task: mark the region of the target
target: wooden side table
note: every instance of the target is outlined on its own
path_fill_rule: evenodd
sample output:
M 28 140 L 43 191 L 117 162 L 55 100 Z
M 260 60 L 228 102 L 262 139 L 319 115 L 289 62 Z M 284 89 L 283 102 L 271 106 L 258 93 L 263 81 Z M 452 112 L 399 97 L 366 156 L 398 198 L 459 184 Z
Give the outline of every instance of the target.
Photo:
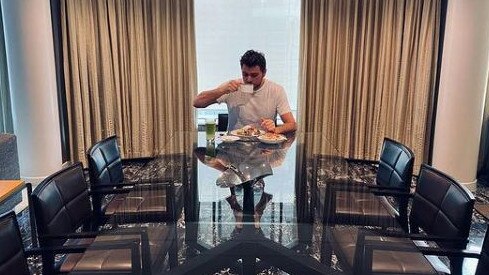
M 0 180 L 0 205 L 7 201 L 10 197 L 20 192 L 25 188 L 27 189 L 27 196 L 29 196 L 32 191 L 32 187 L 30 183 L 26 183 L 22 180 Z M 27 205 L 29 212 L 31 234 L 31 238 L 33 247 L 37 247 L 38 245 L 37 238 L 37 234 L 35 226 L 35 222 L 34 217 L 31 206 L 27 200 Z
M 22 189 L 26 187 L 25 181 L 21 180 L 0 180 L 0 204 L 7 200 L 9 197 L 21 191 Z

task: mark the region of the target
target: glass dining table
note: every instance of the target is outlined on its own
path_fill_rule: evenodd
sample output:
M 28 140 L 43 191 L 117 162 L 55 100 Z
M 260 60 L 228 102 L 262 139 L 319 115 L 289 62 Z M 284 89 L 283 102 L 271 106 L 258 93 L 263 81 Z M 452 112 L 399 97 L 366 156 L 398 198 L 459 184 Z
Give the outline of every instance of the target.
M 151 162 L 168 161 L 168 155 L 179 155 L 182 162 L 177 173 L 173 170 L 174 184 L 183 189 L 182 198 L 175 198 L 175 209 L 182 210 L 178 220 L 164 224 L 152 224 L 134 225 L 139 228 L 155 228 L 171 225 L 174 229 L 171 245 L 167 246 L 165 253 L 160 252 L 150 255 L 154 250 L 141 248 L 141 258 L 151 260 L 141 260 L 142 273 L 155 274 L 356 274 L 368 274 L 375 265 L 375 248 L 382 247 L 382 243 L 369 247 L 358 244 L 351 248 L 355 256 L 353 260 L 345 260 L 334 251 L 343 240 L 332 238 L 327 232 L 339 228 L 368 239 L 372 236 L 381 241 L 384 228 L 361 225 L 325 224 L 325 190 L 330 182 L 342 182 L 348 179 L 349 164 L 322 133 L 300 132 L 286 135 L 286 140 L 277 144 L 267 144 L 259 141 L 256 137 L 242 138 L 237 141 L 225 142 L 224 133 L 218 133 L 213 141 L 205 140 L 205 132 L 175 132 L 168 138 L 163 155 Z M 402 250 L 398 253 L 410 253 L 421 267 L 420 274 L 438 274 L 410 239 L 400 237 Z M 101 238 L 106 234 L 114 234 L 118 229 L 99 232 Z M 402 226 L 393 226 L 390 232 L 402 232 Z M 161 240 L 150 238 L 149 243 L 157 243 Z M 148 163 L 147 167 L 163 167 Z M 166 173 L 160 170 L 153 173 Z

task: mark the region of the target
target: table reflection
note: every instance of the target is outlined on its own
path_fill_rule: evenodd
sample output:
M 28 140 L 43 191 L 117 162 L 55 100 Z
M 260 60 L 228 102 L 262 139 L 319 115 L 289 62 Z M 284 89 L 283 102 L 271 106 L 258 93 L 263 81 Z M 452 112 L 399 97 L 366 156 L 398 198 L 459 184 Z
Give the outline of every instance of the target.
M 258 180 L 262 178 L 273 174 L 272 167 L 280 166 L 284 160 L 288 149 L 293 141 L 293 137 L 285 143 L 276 145 L 267 145 L 256 142 L 247 142 L 219 143 L 216 147 L 214 142 L 208 142 L 206 147 L 199 147 L 195 148 L 194 153 L 202 163 L 217 170 L 222 172 L 216 179 L 216 185 L 223 187 L 230 187 L 238 185 L 251 180 Z
M 235 227 L 230 236 L 234 236 L 242 231 L 243 226 L 243 222 L 252 222 L 256 230 L 261 230 L 260 225 L 260 221 L 267 206 L 271 202 L 273 195 L 265 191 L 265 178 L 274 174 L 273 168 L 281 166 L 287 154 L 288 150 L 295 139 L 295 135 L 290 135 L 287 141 L 281 144 L 271 145 L 263 144 L 256 141 L 242 141 L 231 143 L 220 142 L 218 137 L 216 143 L 207 142 L 206 147 L 199 147 L 195 148 L 194 153 L 201 162 L 207 166 L 215 169 L 221 173 L 215 178 L 215 183 L 218 188 L 229 188 L 229 194 L 225 199 L 233 213 L 235 221 Z M 245 204 L 249 204 L 248 211 L 245 210 Z

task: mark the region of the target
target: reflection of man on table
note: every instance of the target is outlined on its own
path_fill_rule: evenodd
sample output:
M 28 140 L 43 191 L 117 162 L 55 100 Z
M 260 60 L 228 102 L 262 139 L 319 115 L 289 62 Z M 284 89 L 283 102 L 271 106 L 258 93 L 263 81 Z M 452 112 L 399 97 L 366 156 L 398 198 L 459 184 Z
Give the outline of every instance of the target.
M 215 157 L 206 156 L 206 148 L 200 147 L 195 149 L 196 156 L 205 164 L 223 172 L 216 181 L 217 185 L 223 187 L 229 187 L 231 194 L 226 199 L 232 210 L 235 217 L 236 223 L 235 232 L 239 232 L 243 226 L 243 208 L 238 201 L 236 194 L 236 188 L 242 184 L 251 181 L 252 189 L 261 189 L 263 191 L 258 202 L 254 207 L 253 221 L 256 229 L 260 229 L 260 221 L 268 202 L 272 199 L 272 195 L 264 191 L 265 184 L 263 178 L 274 173 L 270 169 L 281 165 L 286 155 L 288 149 L 296 137 L 290 134 L 287 141 L 280 145 L 276 146 L 263 146 L 254 142 L 238 142 L 230 144 L 221 143 L 217 146 Z
M 228 180 L 219 182 L 219 177 L 217 184 L 222 187 L 231 187 L 253 179 L 258 180 L 266 176 L 273 174 L 271 168 L 280 166 L 285 158 L 288 149 L 295 139 L 295 134 L 289 134 L 286 141 L 277 145 L 267 145 L 256 142 L 248 142 L 222 143 L 216 147 L 212 154 L 206 154 L 207 149 L 203 147 L 196 148 L 195 153 L 201 162 L 220 171 L 230 174 L 235 174 L 235 176 L 230 176 Z

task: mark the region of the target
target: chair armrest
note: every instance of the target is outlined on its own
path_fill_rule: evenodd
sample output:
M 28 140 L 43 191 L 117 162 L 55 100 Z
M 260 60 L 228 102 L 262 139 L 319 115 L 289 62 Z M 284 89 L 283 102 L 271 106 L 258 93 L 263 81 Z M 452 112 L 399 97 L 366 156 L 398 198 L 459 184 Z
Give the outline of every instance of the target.
M 391 190 L 387 190 L 383 189 L 385 190 L 371 190 L 371 191 L 374 195 L 381 196 L 388 196 L 402 198 L 410 198 L 414 196 L 414 194 L 405 191 Z
M 413 240 L 433 241 L 436 242 L 444 242 L 451 243 L 449 242 L 463 243 L 467 243 L 469 240 L 462 238 L 450 238 L 439 236 L 429 236 L 421 234 L 406 233 L 398 231 L 394 231 L 378 229 L 373 228 L 371 229 L 362 229 L 359 235 L 359 239 L 363 234 L 363 238 L 366 236 L 381 236 L 386 237 L 407 238 Z
M 32 256 L 36 256 L 40 255 L 42 256 L 46 255 L 61 254 L 82 253 L 86 251 L 86 249 L 91 245 L 87 244 L 83 244 L 85 245 L 77 245 L 55 246 L 51 246 L 40 248 L 29 248 L 25 250 L 25 255 L 29 257 Z
M 135 239 L 127 239 L 123 240 L 117 240 L 104 242 L 100 242 L 92 244 L 69 245 L 55 246 L 48 246 L 40 248 L 30 248 L 25 250 L 25 254 L 28 256 L 44 255 L 55 254 L 61 254 L 82 253 L 89 249 L 103 250 L 108 249 L 114 249 L 131 248 L 134 244 L 138 245 L 139 240 Z
M 53 240 L 60 239 L 75 239 L 92 238 L 96 237 L 100 232 L 91 231 L 89 232 L 69 233 L 66 233 L 62 235 L 56 235 L 48 234 L 40 236 L 38 237 L 41 239 L 49 239 Z
M 380 162 L 377 160 L 370 160 L 360 159 L 350 158 L 346 158 L 344 159 L 348 162 L 356 162 L 368 164 L 377 164 Z
M 371 240 L 363 240 L 363 243 L 360 244 L 363 249 L 359 249 L 359 244 L 357 241 L 357 249 L 359 250 L 355 255 L 355 261 L 354 266 L 360 270 L 367 273 L 372 272 L 373 252 L 375 250 L 393 251 L 408 252 L 418 252 L 424 255 L 446 256 L 451 257 L 459 257 L 476 258 L 480 258 L 480 254 L 478 252 L 474 251 L 455 249 L 445 249 L 434 247 L 421 247 L 413 245 L 404 245 L 397 243 L 387 241 Z
M 367 186 L 359 183 L 355 183 L 351 181 L 333 181 L 327 183 L 326 187 L 327 191 L 328 189 L 332 191 L 349 191 L 362 192 L 360 193 L 367 192 L 367 193 L 371 192 Z
M 398 191 L 406 193 L 409 193 L 410 191 L 409 189 L 397 187 L 382 186 L 378 185 L 365 185 L 369 188 L 375 190 L 389 190 Z
M 342 180 L 343 181 L 332 181 L 328 183 L 326 187 L 338 191 L 350 191 L 366 193 L 368 192 L 375 193 L 377 192 L 380 195 L 384 195 L 380 193 L 382 192 L 387 195 L 396 196 L 406 196 L 406 194 L 410 194 L 410 190 L 407 190 L 403 188 L 374 185 L 363 184 L 363 182 L 350 181 L 346 181 Z M 407 196 L 412 196 L 411 194 Z
M 105 185 L 95 189 L 91 188 L 89 191 L 90 196 L 91 195 L 96 195 L 119 194 L 125 194 L 135 191 L 133 190 L 143 191 L 147 190 L 152 191 L 159 190 L 170 189 L 174 187 L 173 183 L 153 183 L 155 184 L 150 184 L 138 185 L 137 187 L 131 188 L 114 188 L 117 187 L 122 187 L 118 185 L 113 186 L 109 186 Z
M 89 195 L 103 195 L 120 194 L 126 194 L 131 192 L 133 190 L 129 189 L 112 189 L 106 188 L 108 189 L 101 189 L 93 190 L 89 190 Z
M 480 258 L 480 251 L 469 250 L 465 249 L 449 249 L 434 247 L 418 247 L 418 248 L 423 254 L 428 255 L 442 256 L 453 257 L 476 258 Z
M 144 161 L 150 161 L 155 159 L 157 157 L 138 157 L 136 158 L 121 158 L 121 162 L 124 164 L 129 162 Z
M 141 234 L 142 237 L 147 236 L 147 229 L 145 228 L 131 227 L 133 228 L 118 228 L 117 230 L 97 231 L 90 231 L 71 233 L 66 233 L 62 235 L 46 235 L 40 236 L 40 238 L 53 239 L 65 239 L 88 238 L 93 238 L 97 236 L 106 235 L 126 235 Z
M 170 177 L 165 177 L 163 178 L 156 178 L 142 179 L 131 181 L 126 180 L 120 183 L 116 183 L 119 185 L 127 186 L 138 185 L 155 184 L 162 183 L 173 183 L 174 179 Z
M 437 242 L 452 243 L 456 243 L 460 244 L 464 243 L 467 244 L 468 242 L 468 240 L 464 238 L 450 238 L 438 236 L 428 236 L 420 234 L 408 234 L 409 238 L 413 240 L 432 241 Z
M 163 179 L 152 179 L 147 181 L 143 181 L 127 182 L 107 184 L 96 186 L 93 185 L 90 187 L 92 190 L 97 189 L 110 188 L 131 187 L 143 185 L 143 186 L 156 185 L 166 185 L 173 184 L 173 179 L 167 178 Z
M 136 188 L 117 188 L 107 187 L 94 189 L 90 189 L 89 192 L 90 195 L 97 195 L 118 194 L 125 194 L 136 191 L 152 191 L 159 190 L 170 189 L 174 187 L 172 184 L 168 184 L 164 183 L 162 184 L 157 184 L 142 186 L 140 186 Z

